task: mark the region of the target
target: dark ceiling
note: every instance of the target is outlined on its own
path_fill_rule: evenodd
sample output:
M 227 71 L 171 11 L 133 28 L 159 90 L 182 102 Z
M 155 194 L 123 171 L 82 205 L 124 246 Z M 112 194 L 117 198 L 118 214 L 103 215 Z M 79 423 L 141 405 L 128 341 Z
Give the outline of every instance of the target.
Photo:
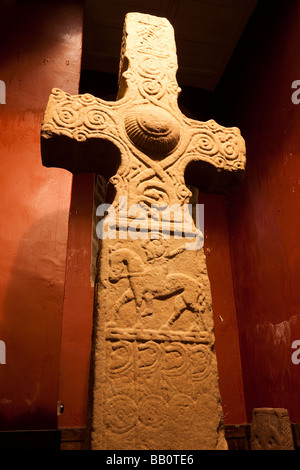
M 179 70 L 177 74 L 177 80 L 181 86 L 190 86 L 213 91 L 218 84 L 243 31 L 257 3 L 257 0 L 151 0 L 151 2 L 143 0 L 86 0 L 82 63 L 82 69 L 117 74 L 118 70 L 123 24 L 126 13 L 134 11 L 168 18 L 174 28 L 177 48 Z

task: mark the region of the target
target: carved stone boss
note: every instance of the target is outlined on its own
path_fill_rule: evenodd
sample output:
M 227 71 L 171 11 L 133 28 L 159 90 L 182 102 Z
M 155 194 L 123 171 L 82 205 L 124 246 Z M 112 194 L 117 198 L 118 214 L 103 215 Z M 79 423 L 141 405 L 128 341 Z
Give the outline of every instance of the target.
M 188 237 L 184 234 L 178 237 L 176 213 L 171 219 L 170 237 L 163 236 L 165 208 L 175 205 L 181 208 L 188 203 L 191 194 L 185 183 L 192 184 L 204 191 L 219 192 L 232 191 L 242 178 L 245 165 L 245 145 L 238 129 L 221 127 L 215 121 L 199 122 L 185 117 L 178 108 L 177 99 L 180 92 L 176 79 L 177 59 L 173 29 L 167 19 L 136 13 L 129 13 L 125 20 L 121 53 L 118 98 L 116 102 L 107 102 L 87 94 L 73 96 L 58 89 L 52 90 L 43 121 L 41 139 L 43 165 L 66 168 L 72 172 L 94 172 L 107 178 L 115 193 L 112 203 L 119 216 L 101 240 L 97 262 L 89 414 L 89 446 L 94 449 L 226 449 L 218 381 L 217 365 L 215 356 L 211 297 L 203 249 L 187 249 Z M 136 204 L 145 208 L 156 207 L 160 221 L 153 232 L 145 238 L 130 237 L 132 218 L 125 209 L 124 200 L 129 208 Z M 140 216 L 141 234 L 148 216 Z M 189 220 L 191 231 L 198 232 Z

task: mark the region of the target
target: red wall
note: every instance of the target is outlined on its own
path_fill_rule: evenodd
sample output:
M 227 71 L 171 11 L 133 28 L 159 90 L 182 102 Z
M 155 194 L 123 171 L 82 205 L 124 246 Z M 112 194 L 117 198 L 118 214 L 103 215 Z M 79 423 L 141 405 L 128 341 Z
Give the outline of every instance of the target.
M 246 141 L 248 162 L 245 182 L 238 192 L 228 200 L 229 229 L 235 298 L 239 329 L 246 407 L 249 422 L 253 407 L 283 407 L 288 409 L 292 422 L 300 422 L 300 404 L 298 399 L 300 386 L 300 365 L 294 365 L 291 360 L 292 350 L 291 345 L 294 340 L 300 340 L 300 245 L 300 107 L 291 103 L 292 81 L 300 79 L 299 45 L 300 41 L 300 1 L 272 3 L 272 10 L 262 2 L 256 12 L 228 70 L 226 79 L 219 91 L 221 100 L 225 92 L 230 99 L 222 106 L 234 116 L 235 125 L 239 126 Z
M 207 269 L 211 287 L 215 335 L 215 347 L 217 358 L 219 374 L 219 384 L 225 424 L 239 424 L 247 422 L 246 417 L 239 341 L 232 276 L 226 209 L 226 200 L 224 196 L 206 195 L 199 193 L 199 203 L 204 204 L 204 248 L 206 256 Z
M 90 282 L 91 268 L 91 245 L 94 178 L 92 174 L 84 174 L 74 176 L 72 192 L 66 270 L 65 296 L 63 310 L 63 320 L 61 354 L 61 365 L 59 391 L 59 399 L 64 405 L 64 412 L 58 417 L 58 424 L 59 428 L 82 426 L 86 426 L 86 419 L 90 358 L 93 314 L 93 289 Z
M 1 38 L 0 79 L 6 82 L 6 105 L 0 105 L 0 199 L 1 203 L 0 238 L 0 338 L 6 345 L 6 364 L 0 365 L 0 429 L 31 429 L 56 427 L 56 405 L 58 397 L 59 364 L 65 273 L 65 268 L 72 175 L 62 170 L 44 168 L 41 163 L 40 146 L 40 126 L 51 88 L 58 87 L 72 93 L 78 92 L 82 34 L 82 6 L 75 2 L 26 2 L 7 2 L 7 8 L 1 7 Z

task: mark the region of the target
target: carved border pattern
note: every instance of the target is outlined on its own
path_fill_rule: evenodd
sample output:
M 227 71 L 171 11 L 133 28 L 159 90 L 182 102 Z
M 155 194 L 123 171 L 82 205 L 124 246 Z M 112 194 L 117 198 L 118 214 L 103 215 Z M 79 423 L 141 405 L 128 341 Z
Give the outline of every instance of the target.
M 164 427 L 168 422 L 173 421 L 175 416 L 180 416 L 179 426 L 182 432 L 190 429 L 193 423 L 198 399 L 202 394 L 200 383 L 208 379 L 211 372 L 213 354 L 209 344 L 183 344 L 179 342 L 123 341 L 108 341 L 106 346 L 107 350 L 106 362 L 108 370 L 108 374 L 103 398 L 105 402 L 103 406 L 106 431 L 115 434 L 125 434 L 137 427 L 141 430 L 154 431 Z M 180 386 L 181 382 L 190 384 L 190 388 L 183 393 Z M 152 385 L 149 390 L 143 386 L 149 381 Z M 135 384 L 130 393 L 134 376 Z M 128 382 L 128 386 L 124 386 L 124 380 Z M 120 390 L 116 395 L 114 390 Z

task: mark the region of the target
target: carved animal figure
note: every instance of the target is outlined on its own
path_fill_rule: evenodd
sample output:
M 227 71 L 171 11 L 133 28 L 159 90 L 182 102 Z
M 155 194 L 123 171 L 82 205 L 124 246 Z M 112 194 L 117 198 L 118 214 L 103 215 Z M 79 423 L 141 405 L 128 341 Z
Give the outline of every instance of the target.
M 127 278 L 129 282 L 129 287 L 120 297 L 115 304 L 114 309 L 115 316 L 117 315 L 121 306 L 134 299 L 136 305 L 137 313 L 143 317 L 153 314 L 153 299 L 165 299 L 176 295 L 174 303 L 174 311 L 166 323 L 161 328 L 168 328 L 172 326 L 176 320 L 180 317 L 184 310 L 188 309 L 195 314 L 196 329 L 205 329 L 201 315 L 201 304 L 203 308 L 203 301 L 202 286 L 192 277 L 188 275 L 180 273 L 167 273 L 167 263 L 165 259 L 153 264 L 146 265 L 138 254 L 127 248 L 120 248 L 112 252 L 109 259 L 110 267 L 109 281 L 113 283 L 119 282 L 120 279 Z

